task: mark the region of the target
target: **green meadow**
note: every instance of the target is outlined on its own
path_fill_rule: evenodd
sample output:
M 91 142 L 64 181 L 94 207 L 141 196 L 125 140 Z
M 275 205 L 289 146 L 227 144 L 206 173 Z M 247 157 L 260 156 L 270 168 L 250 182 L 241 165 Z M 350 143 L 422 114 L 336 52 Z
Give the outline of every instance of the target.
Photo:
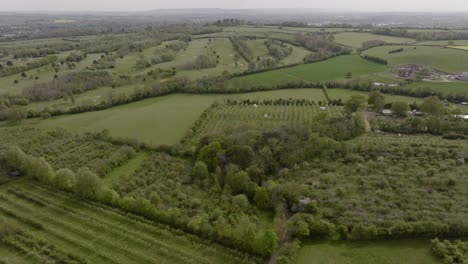
M 316 242 L 306 243 L 301 249 L 297 258 L 297 264 L 307 264 L 311 263 L 324 264 L 397 264 L 403 263 L 420 264 L 437 264 L 442 262 L 434 256 L 430 250 L 429 245 L 429 241 L 417 240 L 404 240 L 402 241 L 386 241 L 364 242 Z
M 354 77 L 365 75 L 369 75 L 382 72 L 386 70 L 386 66 L 365 60 L 356 55 L 350 55 L 346 56 L 340 56 L 320 62 L 296 66 L 249 75 L 232 79 L 233 80 L 228 81 L 228 87 L 236 87 L 245 85 L 250 86 L 262 85 L 269 86 L 294 81 L 317 81 L 338 80 L 345 79 L 346 73 L 351 72 Z
M 367 41 L 378 40 L 384 41 L 391 44 L 407 44 L 415 42 L 415 40 L 408 38 L 393 37 L 391 36 L 378 35 L 369 33 L 347 32 L 344 32 L 335 34 L 335 42 L 345 46 L 349 46 L 355 48 L 361 48 L 363 43 Z
M 388 60 L 391 65 L 419 64 L 423 64 L 436 69 L 446 72 L 461 72 L 468 71 L 468 52 L 460 50 L 448 48 L 423 46 L 381 46 L 383 47 L 378 47 L 365 51 L 364 54 L 383 58 Z M 401 52 L 389 54 L 389 51 L 393 50 L 401 48 L 405 49 Z

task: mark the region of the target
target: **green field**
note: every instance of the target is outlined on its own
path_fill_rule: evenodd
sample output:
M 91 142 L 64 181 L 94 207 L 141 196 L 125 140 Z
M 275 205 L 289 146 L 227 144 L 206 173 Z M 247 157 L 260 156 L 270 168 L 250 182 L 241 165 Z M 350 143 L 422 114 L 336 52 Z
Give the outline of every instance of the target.
M 468 45 L 466 46 L 449 46 L 447 47 L 457 49 L 464 50 L 468 51 Z
M 302 47 L 298 46 L 293 46 L 289 44 L 285 44 L 288 48 L 291 47 L 294 49 L 290 55 L 279 61 L 278 66 L 282 66 L 292 64 L 302 63 L 305 56 L 311 52 Z M 257 39 L 251 40 L 246 41 L 247 46 L 249 47 L 252 52 L 251 60 L 255 61 L 257 57 L 265 57 L 269 56 L 267 47 L 265 44 L 265 39 Z
M 344 32 L 343 33 L 339 33 L 335 35 L 335 42 L 345 46 L 349 46 L 355 48 L 361 48 L 363 43 L 367 41 L 375 40 L 379 40 L 384 41 L 391 44 L 407 44 L 415 42 L 415 40 L 407 38 L 394 37 L 381 35 L 377 35 L 368 33 Z
M 416 43 L 419 45 L 423 45 L 440 46 L 444 46 L 448 45 L 448 41 L 446 40 L 441 40 L 439 41 L 428 41 L 420 42 Z M 468 40 L 454 40 L 454 45 L 457 46 L 464 46 L 468 45 Z
M 20 73 L 0 78 L 0 94 L 6 93 L 15 94 L 21 94 L 24 88 L 30 86 L 36 82 L 46 82 L 51 81 L 56 73 L 51 65 L 46 65 L 41 67 L 30 70 L 24 72 L 30 77 L 24 78 L 20 77 Z M 87 58 L 76 64 L 76 68 L 70 69 L 66 66 L 62 66 L 61 70 L 56 74 L 60 76 L 66 74 L 64 73 L 79 71 L 84 69 L 88 66 L 92 65 L 93 60 L 98 59 L 102 54 L 88 54 Z M 65 52 L 59 55 L 58 54 L 59 59 L 67 56 L 70 52 Z M 17 85 L 13 82 L 18 79 L 19 83 Z M 36 80 L 32 78 L 37 76 L 40 79 Z
M 182 76 L 192 78 L 199 78 L 205 76 L 215 76 L 219 75 L 225 71 L 232 72 L 238 72 L 246 70 L 248 65 L 242 58 L 238 58 L 238 65 L 236 66 L 235 57 L 237 53 L 234 49 L 231 42 L 228 38 L 214 38 L 212 39 L 205 38 L 201 39 L 196 39 L 190 42 L 186 50 L 182 50 L 176 53 L 175 60 L 155 65 L 137 73 L 146 73 L 151 70 L 162 69 L 170 69 L 174 67 L 177 69 L 177 76 Z M 192 62 L 200 55 L 213 55 L 214 51 L 219 57 L 219 64 L 214 68 L 198 70 L 184 70 L 183 67 L 187 64 Z M 127 66 L 128 68 L 130 66 L 128 61 Z
M 328 93 L 331 99 L 340 99 L 340 98 L 344 101 L 348 100 L 351 96 L 357 95 L 361 95 L 366 97 L 370 94 L 368 92 L 364 92 L 351 90 L 343 89 L 338 89 L 334 88 L 332 89 L 328 88 Z M 401 101 L 409 103 L 418 102 L 416 103 L 420 103 L 424 100 L 421 98 L 402 96 L 385 94 L 385 98 L 387 103 L 398 101 Z
M 96 131 L 100 131 L 104 129 L 109 129 L 112 136 L 119 137 L 132 137 L 155 145 L 162 144 L 173 144 L 178 142 L 198 117 L 214 100 L 215 96 L 191 95 L 180 95 L 172 95 L 150 99 L 102 111 L 71 115 L 60 116 L 46 120 L 27 120 L 20 125 L 25 126 L 31 126 L 48 129 L 58 127 L 62 127 L 74 132 Z
M 48 263 L 54 259 L 52 253 L 59 251 L 80 258 L 88 263 L 120 263 L 124 264 L 139 263 L 253 263 L 253 260 L 244 260 L 243 256 L 233 251 L 161 225 L 142 220 L 137 220 L 117 210 L 98 204 L 81 200 L 71 196 L 26 180 L 22 180 L 3 185 L 0 189 L 0 216 L 16 223 L 29 233 L 17 235 L 14 246 L 7 247 L 4 243 L 0 243 L 0 260 L 9 263 L 23 264 L 28 263 Z M 45 240 L 44 249 L 32 243 Z M 30 254 L 22 254 L 15 249 L 24 250 Z M 46 245 L 53 245 L 49 250 L 45 249 Z M 66 263 L 64 262 L 50 262 L 54 263 Z
M 48 101 L 36 102 L 32 102 L 26 107 L 37 111 L 41 111 L 45 108 L 54 109 L 58 109 L 66 111 L 73 107 L 81 105 L 96 105 L 103 101 L 105 101 L 112 96 L 114 96 L 117 94 L 131 94 L 134 90 L 141 86 L 132 84 L 133 85 L 127 85 L 114 88 L 108 87 L 103 87 L 93 90 L 88 91 L 82 94 L 74 95 L 74 103 L 70 98 L 65 98 Z
M 425 87 L 430 87 L 430 88 L 441 92 L 444 94 L 453 93 L 468 94 L 468 82 L 461 82 L 457 81 L 447 82 L 440 82 L 424 81 L 422 82 L 415 82 L 411 84 L 408 85 L 408 88 Z
M 385 71 L 386 67 L 383 65 L 367 61 L 355 55 L 350 55 L 348 56 L 339 56 L 325 61 L 314 63 L 301 65 L 293 67 L 269 71 L 267 72 L 249 75 L 242 77 L 235 78 L 228 82 L 228 87 L 256 86 L 260 85 L 269 86 L 288 82 L 307 81 L 317 81 L 338 80 L 345 79 L 345 75 L 349 72 L 352 72 L 353 76 L 370 75 L 374 73 L 379 73 Z
M 217 133 L 227 131 L 240 126 L 252 127 L 258 129 L 268 129 L 281 126 L 285 126 L 291 128 L 306 126 L 310 126 L 321 112 L 319 102 L 315 100 L 313 105 L 265 105 L 261 104 L 256 106 L 252 104 L 244 105 L 239 105 L 221 104 L 209 110 L 208 119 L 203 122 L 198 131 L 199 136 L 212 133 Z M 342 107 L 336 106 L 327 106 L 327 114 L 331 117 L 338 117 L 343 116 L 343 111 Z
M 417 264 L 436 264 L 442 262 L 434 256 L 430 250 L 429 241 L 415 240 L 404 240 L 402 241 L 387 241 L 365 242 L 338 242 L 334 243 L 318 242 L 308 243 L 303 246 L 298 255 L 297 264 L 307 264 L 311 263 L 324 264 L 390 264 L 408 263 Z
M 468 71 L 468 52 L 460 50 L 446 48 L 422 46 L 381 46 L 383 47 L 378 47 L 365 51 L 364 54 L 383 58 L 388 60 L 391 65 L 418 64 L 423 64 L 445 72 L 461 72 Z M 404 47 L 404 51 L 392 54 L 387 52 Z

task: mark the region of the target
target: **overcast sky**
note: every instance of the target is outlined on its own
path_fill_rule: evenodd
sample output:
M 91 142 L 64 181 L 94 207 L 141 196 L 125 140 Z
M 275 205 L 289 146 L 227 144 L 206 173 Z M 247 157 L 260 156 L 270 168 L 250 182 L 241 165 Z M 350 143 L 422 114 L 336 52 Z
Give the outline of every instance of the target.
M 468 0 L 363 0 L 163 0 L 55 0 L 0 0 L 0 11 L 37 11 L 41 10 L 68 11 L 86 11 L 90 10 L 95 11 L 140 11 L 157 9 L 176 8 L 228 8 L 230 9 L 245 8 L 334 8 L 372 11 L 377 10 L 400 11 L 412 11 L 416 10 L 427 11 L 468 11 Z

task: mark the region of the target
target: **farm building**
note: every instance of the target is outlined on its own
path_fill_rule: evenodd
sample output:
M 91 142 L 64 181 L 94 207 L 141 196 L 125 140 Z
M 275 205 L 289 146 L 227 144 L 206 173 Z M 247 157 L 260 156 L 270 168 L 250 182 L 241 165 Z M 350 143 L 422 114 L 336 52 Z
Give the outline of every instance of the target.
M 464 81 L 468 81 L 468 72 L 465 72 L 461 74 L 456 77 L 457 80 Z
M 386 116 L 391 116 L 393 113 L 393 111 L 389 109 L 384 109 L 383 111 L 382 109 L 382 114 Z

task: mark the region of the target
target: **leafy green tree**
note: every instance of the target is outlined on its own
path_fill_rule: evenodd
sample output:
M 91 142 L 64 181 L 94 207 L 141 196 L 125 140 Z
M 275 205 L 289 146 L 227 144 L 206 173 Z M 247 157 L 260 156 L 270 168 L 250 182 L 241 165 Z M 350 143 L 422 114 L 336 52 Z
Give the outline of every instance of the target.
M 219 165 L 219 159 L 218 154 L 222 151 L 222 147 L 220 142 L 214 141 L 216 142 L 212 142 L 208 145 L 201 149 L 200 153 L 199 154 L 199 160 L 203 161 L 208 167 L 209 171 L 213 172 L 215 168 Z
M 270 205 L 270 200 L 268 192 L 266 188 L 264 187 L 257 187 L 255 193 L 254 200 L 258 208 L 268 208 Z
M 98 195 L 98 200 L 107 204 L 113 205 L 117 205 L 117 204 L 119 200 L 120 196 L 116 191 L 106 187 L 101 190 L 101 191 Z
M 378 113 L 381 113 L 384 108 L 385 104 L 385 98 L 383 94 L 379 91 L 374 91 L 370 93 L 368 97 L 368 104 L 373 106 L 374 111 Z
M 435 96 L 430 96 L 432 97 L 425 98 L 423 102 L 420 107 L 421 111 L 422 111 L 430 115 L 442 115 L 446 113 L 446 109 L 443 103 L 439 98 Z
M 410 109 L 409 105 L 405 102 L 397 101 L 398 102 L 393 102 L 392 105 L 391 109 L 394 114 L 398 116 L 403 117 L 407 116 L 407 112 L 411 110 Z
M 160 195 L 156 192 L 152 191 L 149 197 L 149 198 L 153 205 L 158 205 L 161 200 L 161 199 Z
M 353 96 L 345 102 L 345 104 L 344 108 L 347 113 L 353 113 L 359 111 L 365 110 L 365 109 L 367 106 L 367 100 L 364 96 L 360 95 L 355 95 Z
M 201 161 L 197 161 L 194 166 L 192 170 L 192 174 L 195 179 L 203 180 L 208 178 L 209 176 L 208 166 L 207 166 L 205 162 Z
M 22 150 L 22 149 L 17 146 L 14 146 L 9 148 L 5 151 L 1 157 L 5 164 L 9 169 L 18 170 L 24 173 L 26 173 L 26 172 L 28 157 Z
M 246 194 L 250 196 L 248 197 L 252 197 L 254 185 L 250 180 L 250 178 L 246 172 L 244 171 L 240 171 L 236 173 L 230 173 L 226 176 L 225 183 L 225 184 L 230 186 L 231 189 L 233 194 Z
M 240 168 L 244 169 L 246 168 L 253 162 L 254 158 L 254 153 L 251 147 L 247 146 L 234 145 L 234 146 L 229 147 L 226 152 L 226 158 L 229 163 L 237 164 Z
M 301 219 L 295 220 L 297 219 L 292 219 L 292 220 L 288 222 L 288 230 L 291 236 L 299 238 L 304 238 L 309 236 L 310 234 L 309 226 L 308 223 Z
M 269 229 L 264 232 L 257 235 L 256 244 L 255 249 L 256 247 L 256 252 L 257 252 L 264 256 L 269 256 L 277 249 L 279 240 L 277 235 L 273 230 Z
M 81 196 L 85 198 L 89 198 L 92 199 L 97 197 L 97 195 L 101 189 L 102 185 L 102 183 L 98 176 L 89 170 L 89 169 L 85 167 L 79 169 L 76 175 L 76 177 L 75 192 Z
M 242 210 L 244 212 L 248 210 L 250 205 L 250 204 L 246 195 L 244 194 L 240 194 L 238 195 L 237 195 L 232 198 L 232 202 L 233 206 L 238 208 Z
M 52 183 L 55 176 L 55 172 L 51 166 L 43 157 L 39 158 L 30 157 L 29 159 L 28 170 L 28 174 L 32 176 L 33 178 L 38 180 L 44 183 Z

